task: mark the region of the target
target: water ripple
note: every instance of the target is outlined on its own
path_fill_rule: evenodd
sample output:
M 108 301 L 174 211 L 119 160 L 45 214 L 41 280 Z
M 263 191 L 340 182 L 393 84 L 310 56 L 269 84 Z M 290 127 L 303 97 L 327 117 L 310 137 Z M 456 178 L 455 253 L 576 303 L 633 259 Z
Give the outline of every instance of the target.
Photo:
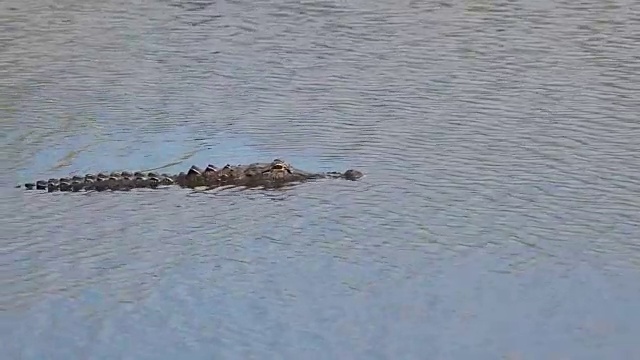
M 2 347 L 13 358 L 124 356 L 139 358 L 262 357 L 417 358 L 428 352 L 438 358 L 481 358 L 518 357 L 634 358 L 633 336 L 639 323 L 632 304 L 638 293 L 631 285 L 639 270 L 640 186 L 640 126 L 637 121 L 640 72 L 637 51 L 640 9 L 629 1 L 395 2 L 189 1 L 23 2 L 10 0 L 0 3 L 0 215 L 0 307 L 8 320 Z M 322 180 L 271 191 L 231 188 L 203 192 L 174 189 L 113 193 L 41 194 L 11 188 L 27 180 L 98 171 L 152 169 L 173 172 L 195 165 L 269 161 L 278 156 L 310 171 L 359 169 L 367 175 L 357 182 Z

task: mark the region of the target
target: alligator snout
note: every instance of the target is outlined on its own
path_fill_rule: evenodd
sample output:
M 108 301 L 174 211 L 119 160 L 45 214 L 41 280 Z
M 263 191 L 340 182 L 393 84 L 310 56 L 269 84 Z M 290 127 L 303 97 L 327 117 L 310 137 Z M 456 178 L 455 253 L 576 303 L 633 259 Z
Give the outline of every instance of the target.
M 350 180 L 356 180 L 362 177 L 363 175 L 363 173 L 357 170 L 351 169 L 349 170 L 347 170 L 344 174 L 345 179 Z

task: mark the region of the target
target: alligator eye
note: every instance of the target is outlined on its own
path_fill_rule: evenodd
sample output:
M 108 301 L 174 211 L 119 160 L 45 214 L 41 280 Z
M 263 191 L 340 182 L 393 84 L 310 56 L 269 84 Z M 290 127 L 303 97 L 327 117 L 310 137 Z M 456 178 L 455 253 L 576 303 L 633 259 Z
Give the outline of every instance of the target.
M 274 164 L 272 167 L 272 169 L 276 170 L 280 170 L 284 169 L 284 165 L 279 163 L 278 164 Z

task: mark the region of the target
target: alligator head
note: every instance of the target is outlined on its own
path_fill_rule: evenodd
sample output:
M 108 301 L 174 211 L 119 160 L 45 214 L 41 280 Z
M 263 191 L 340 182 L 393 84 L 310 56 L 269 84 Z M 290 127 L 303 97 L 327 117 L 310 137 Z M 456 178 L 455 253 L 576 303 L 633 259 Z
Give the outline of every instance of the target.
M 296 182 L 314 179 L 329 178 L 340 178 L 350 180 L 357 180 L 363 176 L 361 171 L 350 169 L 343 173 L 337 172 L 314 173 L 301 170 L 293 167 L 288 163 L 280 159 L 274 159 L 271 163 L 265 164 L 254 164 L 248 167 L 245 171 L 246 180 L 242 181 L 248 185 L 275 185 L 290 182 Z
M 271 180 L 294 181 L 298 179 L 302 174 L 293 172 L 291 166 L 287 163 L 280 159 L 274 159 L 268 166 L 265 170 L 264 168 L 261 173 L 262 177 Z

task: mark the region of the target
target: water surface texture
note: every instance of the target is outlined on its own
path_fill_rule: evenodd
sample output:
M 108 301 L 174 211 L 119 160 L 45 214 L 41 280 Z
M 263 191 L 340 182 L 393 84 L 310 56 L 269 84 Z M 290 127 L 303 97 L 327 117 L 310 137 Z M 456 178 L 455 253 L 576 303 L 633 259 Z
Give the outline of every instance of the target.
M 191 1 L 166 0 L 40 1 L 3 0 L 0 4 L 0 346 L 4 359 L 640 359 L 640 53 L 640 2 L 630 0 L 542 1 Z M 359 169 L 367 175 L 359 181 L 322 180 L 279 190 L 227 190 L 196 193 L 182 189 L 102 193 L 37 193 L 13 188 L 16 184 L 34 179 L 97 171 L 156 169 L 175 172 L 197 165 L 270 161 L 277 156 L 310 171 Z

